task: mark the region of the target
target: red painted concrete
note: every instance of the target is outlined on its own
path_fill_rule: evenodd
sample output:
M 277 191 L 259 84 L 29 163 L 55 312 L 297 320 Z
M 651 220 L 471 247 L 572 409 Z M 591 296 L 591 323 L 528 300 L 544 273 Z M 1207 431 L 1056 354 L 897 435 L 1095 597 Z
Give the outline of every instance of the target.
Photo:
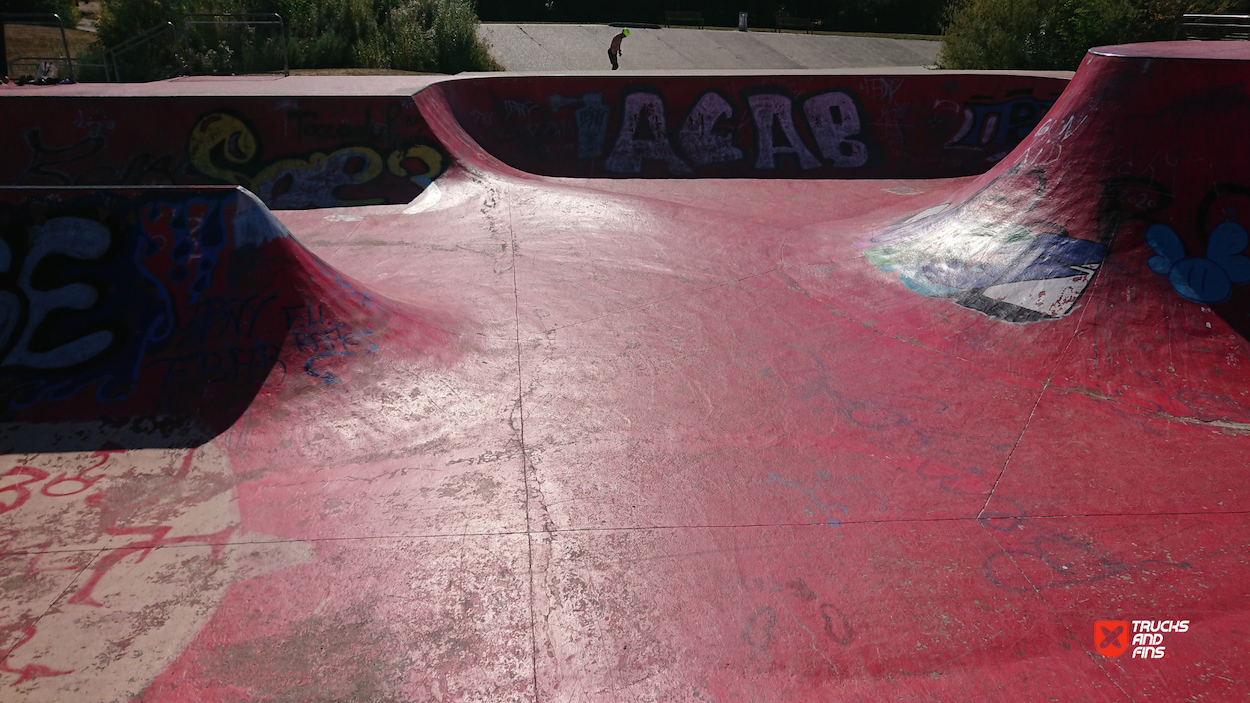
M 9 291 L 26 312 L 39 294 L 70 310 L 15 318 L 34 351 L 62 350 L 119 313 L 134 334 L 166 290 L 180 349 L 200 330 L 209 350 L 242 347 L 234 305 L 259 294 L 326 308 L 372 346 L 318 357 L 330 335 L 286 314 L 257 322 L 277 360 L 259 387 L 189 380 L 163 386 L 157 346 L 135 366 L 109 357 L 42 373 L 56 391 L 28 408 L 9 408 L 1 512 L 1 686 L 29 700 L 231 701 L 250 700 L 757 700 L 1241 700 L 1247 697 L 1247 414 L 1238 185 L 1250 182 L 1237 153 L 1249 58 L 1197 43 L 1095 52 L 1036 131 L 986 175 L 951 179 L 556 179 L 525 172 L 473 138 L 448 90 L 422 90 L 415 104 L 453 165 L 412 204 L 277 212 L 291 240 L 255 200 L 236 191 L 5 191 L 5 246 L 24 263 L 61 224 L 108 223 L 119 250 L 47 258 Z M 268 238 L 228 217 L 219 254 L 201 216 L 153 236 L 144 208 L 156 201 L 253 213 Z M 122 425 L 109 405 L 66 381 L 141 370 L 126 417 L 147 397 L 165 405 Z M 204 443 L 165 441 L 155 414 L 171 407 L 199 422 L 231 408 L 238 418 Z M 199 317 L 185 277 L 174 281 L 181 241 L 192 242 L 185 259 L 227 302 L 219 317 Z M 1112 658 L 1098 648 L 1137 629 L 1165 648 L 1143 660 L 1144 639 Z M 94 286 L 101 302 L 69 307 L 76 286 Z M 160 274 L 146 284 L 124 276 L 148 263 Z M 1159 632 L 1158 621 L 1185 621 L 1185 632 Z M 0 366 L 13 380 L 31 371 Z

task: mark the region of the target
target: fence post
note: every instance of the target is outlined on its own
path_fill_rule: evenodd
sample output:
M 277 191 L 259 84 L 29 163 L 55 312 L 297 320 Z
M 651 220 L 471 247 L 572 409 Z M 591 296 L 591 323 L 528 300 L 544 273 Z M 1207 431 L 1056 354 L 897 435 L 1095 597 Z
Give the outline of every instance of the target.
M 77 83 L 73 60 L 68 47 L 64 24 L 59 14 L 53 14 L 57 21 L 61 36 L 66 59 L 68 65 L 71 81 Z

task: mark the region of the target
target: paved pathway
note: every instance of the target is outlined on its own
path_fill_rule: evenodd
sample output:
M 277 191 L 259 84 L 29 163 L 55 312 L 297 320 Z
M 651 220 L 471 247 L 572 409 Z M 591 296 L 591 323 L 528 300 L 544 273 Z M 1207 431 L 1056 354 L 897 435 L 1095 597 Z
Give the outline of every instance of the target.
M 747 69 L 827 69 L 933 65 L 941 42 L 933 41 L 782 33 L 668 28 L 656 30 L 634 29 L 623 45 L 622 70 Z M 540 24 L 481 24 L 480 34 L 491 46 L 494 57 L 509 71 L 535 71 L 542 72 L 598 70 L 610 68 L 605 51 L 618 29 L 602 25 Z

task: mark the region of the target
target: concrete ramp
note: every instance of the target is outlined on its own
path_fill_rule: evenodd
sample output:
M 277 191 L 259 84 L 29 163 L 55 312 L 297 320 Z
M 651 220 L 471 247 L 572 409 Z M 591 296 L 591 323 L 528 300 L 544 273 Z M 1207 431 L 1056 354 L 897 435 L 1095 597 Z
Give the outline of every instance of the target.
M 1246 300 L 1250 54 L 1242 42 L 1097 48 L 1064 89 L 1064 77 L 994 74 L 467 76 L 410 86 L 234 80 L 136 87 L 62 86 L 0 96 L 7 178 L 44 180 L 0 189 L 0 442 L 0 699 L 38 702 L 441 701 L 1238 701 L 1248 699 L 1250 371 Z M 126 181 L 160 163 L 174 188 Z M 284 201 L 294 182 L 313 200 Z
M 4 257 L 12 285 L 0 298 L 5 309 L 4 360 L 0 368 L 0 422 L 6 423 L 2 444 L 6 454 L 78 449 L 197 446 L 227 430 L 249 408 L 306 384 L 332 386 L 348 381 L 352 357 L 373 355 L 382 345 L 397 344 L 417 354 L 442 354 L 450 335 L 410 307 L 388 301 L 330 267 L 302 247 L 255 196 L 240 187 L 124 189 L 9 189 L 2 192 L 0 215 L 6 230 Z M 59 434 L 64 422 L 79 426 L 78 435 Z

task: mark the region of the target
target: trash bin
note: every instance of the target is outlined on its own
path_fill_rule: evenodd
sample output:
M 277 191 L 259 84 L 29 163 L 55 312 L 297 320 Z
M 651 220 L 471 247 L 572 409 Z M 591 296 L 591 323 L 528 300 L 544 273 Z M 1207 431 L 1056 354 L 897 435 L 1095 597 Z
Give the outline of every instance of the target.
M 747 24 L 748 12 L 740 12 L 739 15 L 738 31 L 745 32 L 747 31 Z

